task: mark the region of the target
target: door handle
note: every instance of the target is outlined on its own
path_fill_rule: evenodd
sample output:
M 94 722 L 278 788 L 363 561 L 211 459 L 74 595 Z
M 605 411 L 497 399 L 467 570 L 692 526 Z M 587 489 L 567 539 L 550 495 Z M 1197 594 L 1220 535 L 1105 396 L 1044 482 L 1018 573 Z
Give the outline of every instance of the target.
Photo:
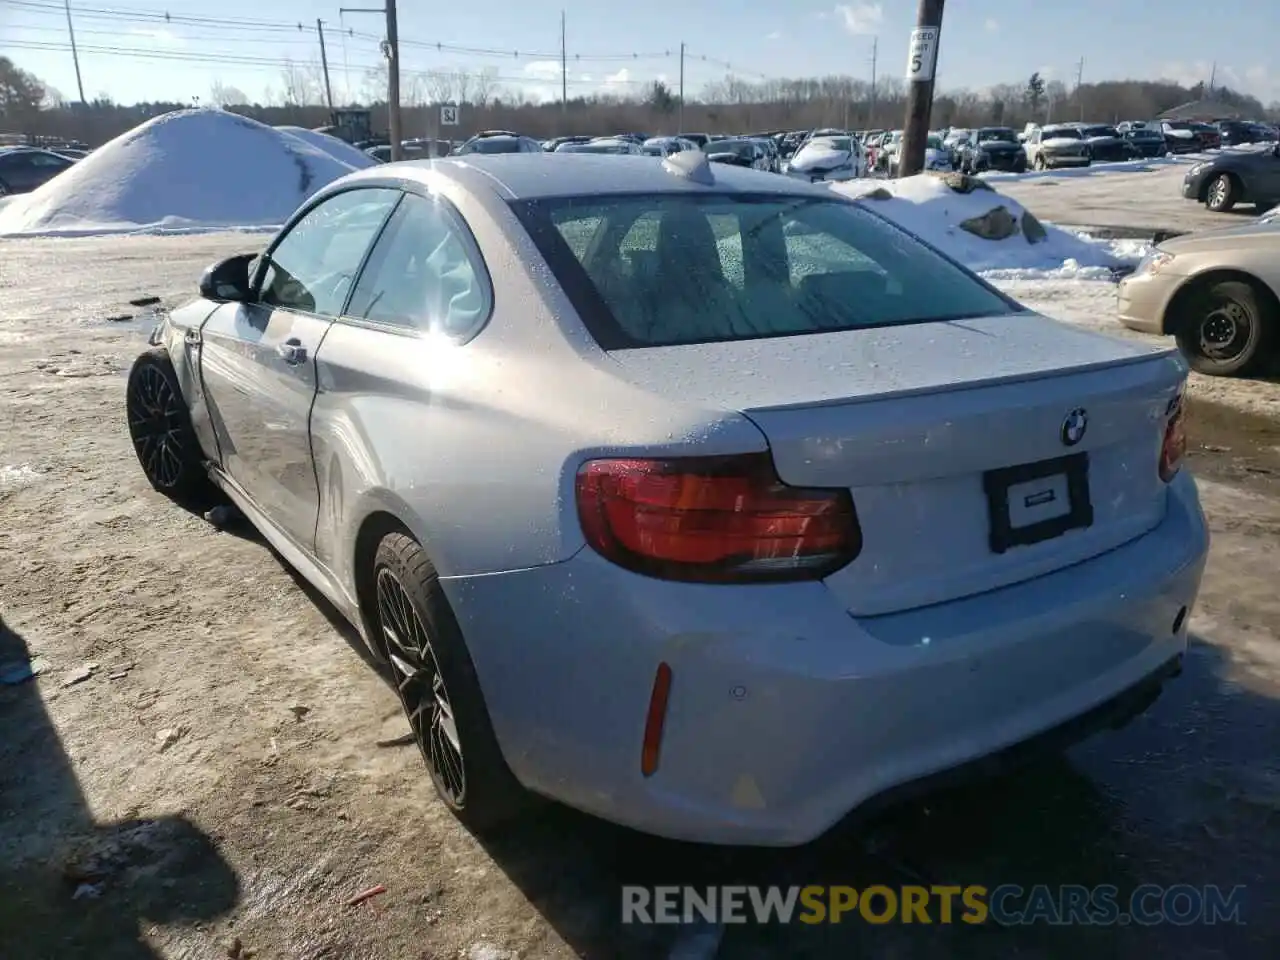
M 296 365 L 303 363 L 307 357 L 307 351 L 298 338 L 291 338 L 278 345 L 277 352 L 287 365 Z

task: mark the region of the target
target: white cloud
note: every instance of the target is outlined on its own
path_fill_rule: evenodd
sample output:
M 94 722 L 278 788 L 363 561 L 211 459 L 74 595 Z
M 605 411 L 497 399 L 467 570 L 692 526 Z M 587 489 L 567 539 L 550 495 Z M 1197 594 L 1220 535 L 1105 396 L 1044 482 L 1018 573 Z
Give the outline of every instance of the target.
M 883 21 L 883 8 L 881 4 L 858 4 L 854 5 L 837 5 L 834 12 L 841 17 L 848 32 L 855 35 L 873 34 Z
M 523 73 L 531 79 L 544 81 L 559 80 L 561 76 L 561 63 L 554 61 L 532 61 L 524 66 Z
M 626 68 L 622 68 L 616 73 L 605 77 L 603 82 L 607 85 L 618 85 L 627 84 L 631 78 L 630 71 Z
M 773 31 L 766 36 L 766 40 L 772 41 L 776 41 L 782 39 L 782 34 L 778 31 Z
M 173 46 L 183 46 L 186 40 L 169 29 L 160 27 L 155 28 L 143 27 L 139 27 L 128 30 L 132 36 L 148 39 L 163 44 Z
M 994 33 L 999 31 L 1000 25 L 998 21 L 993 18 L 987 18 L 984 24 L 985 30 L 988 32 Z

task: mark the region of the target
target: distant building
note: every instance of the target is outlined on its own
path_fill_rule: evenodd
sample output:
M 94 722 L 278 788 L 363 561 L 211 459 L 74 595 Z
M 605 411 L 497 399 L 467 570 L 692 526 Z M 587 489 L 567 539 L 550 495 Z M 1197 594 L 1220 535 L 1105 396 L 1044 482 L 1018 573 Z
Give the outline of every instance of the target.
M 1223 101 L 1212 98 L 1205 98 L 1177 106 L 1160 114 L 1156 119 L 1207 122 L 1222 119 L 1246 119 L 1237 107 Z

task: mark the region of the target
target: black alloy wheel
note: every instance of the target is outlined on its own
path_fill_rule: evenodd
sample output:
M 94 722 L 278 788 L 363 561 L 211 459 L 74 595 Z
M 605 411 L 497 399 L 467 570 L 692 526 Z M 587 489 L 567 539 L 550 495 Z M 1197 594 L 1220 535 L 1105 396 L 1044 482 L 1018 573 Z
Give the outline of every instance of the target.
M 493 728 L 476 671 L 460 627 L 432 563 L 419 543 L 406 533 L 394 529 L 382 536 L 373 558 L 366 621 L 378 651 L 388 663 L 397 694 L 438 796 L 455 816 L 474 832 L 483 833 L 519 817 L 531 800 L 506 763 Z
M 129 373 L 126 390 L 126 412 L 130 437 L 144 475 L 154 489 L 176 500 L 186 499 L 198 494 L 208 493 L 211 487 L 203 468 L 201 451 L 172 365 L 166 352 L 159 348 L 140 354 Z
M 378 569 L 376 586 L 378 612 L 385 652 L 393 672 L 395 684 L 412 731 L 436 788 L 449 806 L 457 808 L 466 807 L 467 783 L 461 742 L 453 709 L 427 630 L 414 609 L 408 593 L 395 574 L 387 566 Z

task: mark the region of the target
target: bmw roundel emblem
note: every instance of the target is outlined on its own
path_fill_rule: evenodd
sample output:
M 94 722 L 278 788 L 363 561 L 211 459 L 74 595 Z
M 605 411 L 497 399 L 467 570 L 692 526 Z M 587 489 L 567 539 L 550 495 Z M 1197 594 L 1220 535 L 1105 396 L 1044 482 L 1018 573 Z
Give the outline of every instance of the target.
M 1069 413 L 1063 422 L 1060 433 L 1061 442 L 1066 446 L 1074 446 L 1082 440 L 1086 432 L 1088 421 L 1086 410 L 1082 408 L 1076 408 Z

